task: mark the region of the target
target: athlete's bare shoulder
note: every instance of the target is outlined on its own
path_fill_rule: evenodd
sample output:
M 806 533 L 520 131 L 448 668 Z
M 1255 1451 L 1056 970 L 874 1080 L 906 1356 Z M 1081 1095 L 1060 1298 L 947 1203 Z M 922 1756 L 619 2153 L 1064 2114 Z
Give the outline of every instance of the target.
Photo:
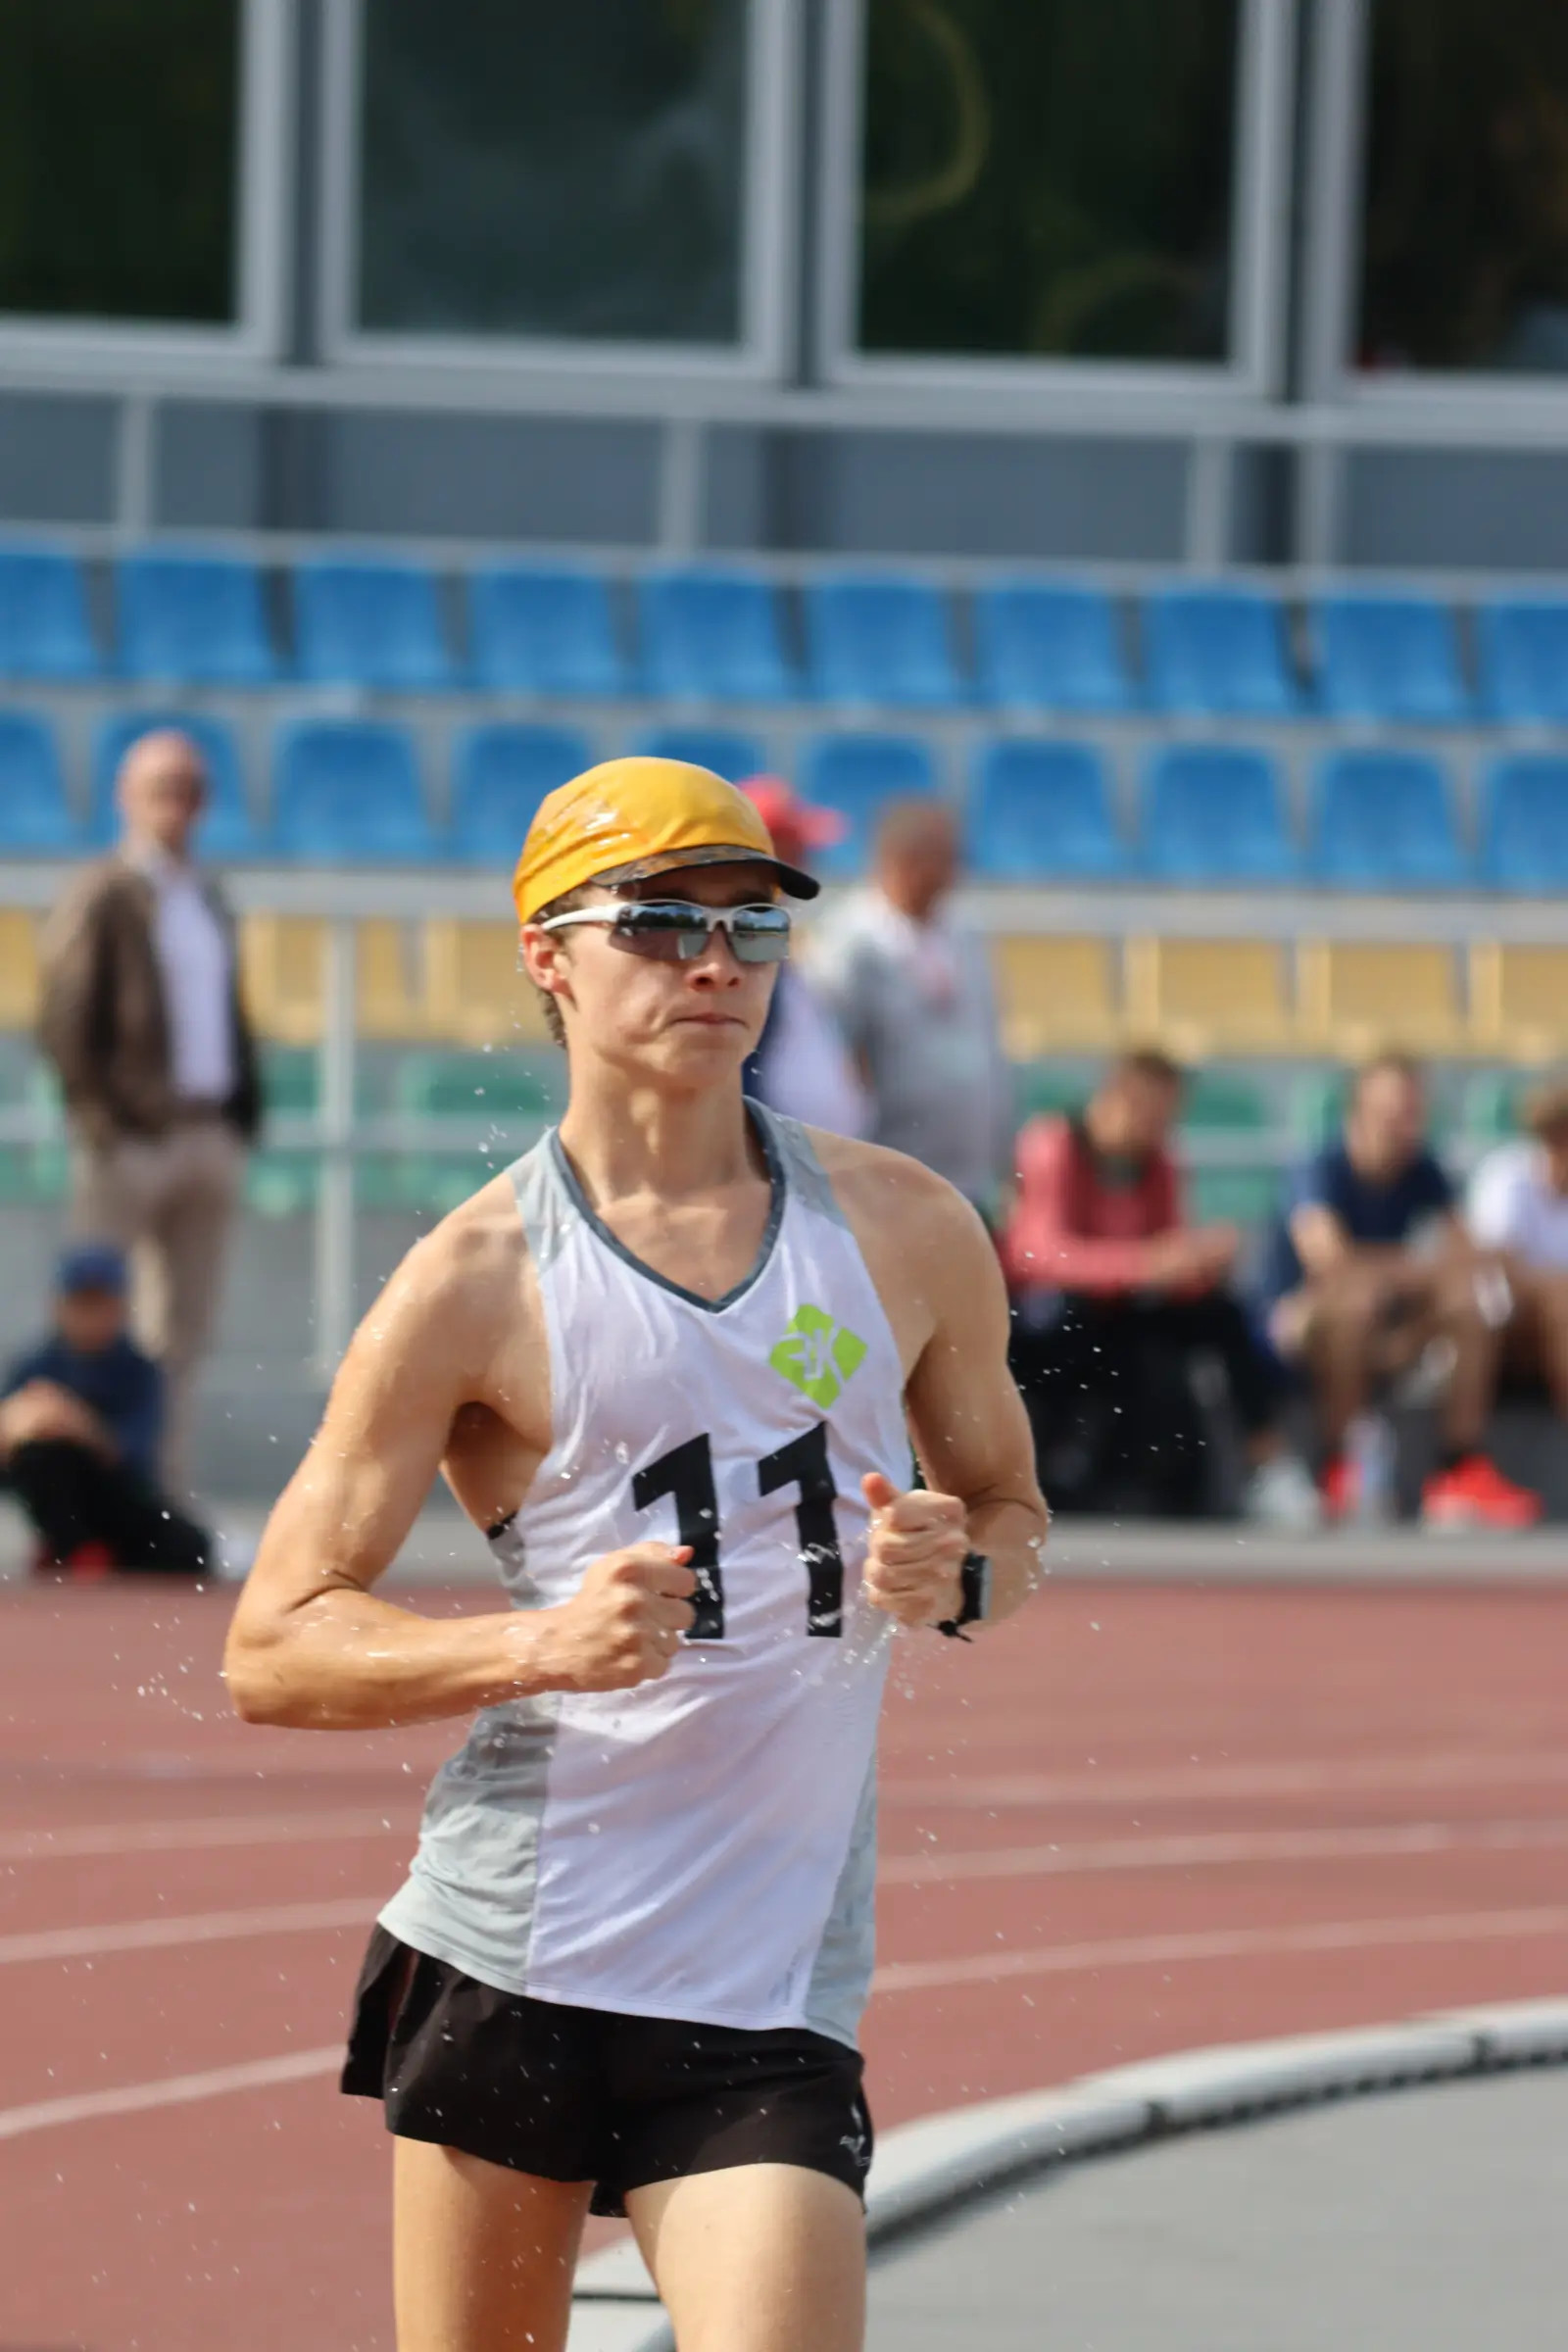
M 978 1279 L 993 1285 L 998 1279 L 995 1252 L 983 1223 L 971 1204 L 946 1180 L 907 1155 L 891 1149 L 809 1129 L 808 1134 L 875 1284 L 908 1371 L 935 1330 L 955 1293 Z

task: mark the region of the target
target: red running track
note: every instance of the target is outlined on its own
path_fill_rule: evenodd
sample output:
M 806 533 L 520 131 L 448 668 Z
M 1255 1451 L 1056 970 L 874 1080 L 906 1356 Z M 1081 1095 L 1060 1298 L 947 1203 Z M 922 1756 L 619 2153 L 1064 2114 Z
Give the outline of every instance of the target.
M 1568 1591 L 1193 1590 L 1061 1586 L 1017 1624 L 969 1647 L 906 1641 L 899 1651 L 885 1740 L 881 1971 L 867 2030 L 873 2102 L 882 2124 L 1176 2047 L 1380 2020 L 1439 2005 L 1559 1993 L 1568 1985 Z M 9 2250 L 0 2272 L 0 2345 L 111 2352 L 390 2352 L 386 2146 L 376 2111 L 336 2095 L 329 2071 L 368 1921 L 407 1855 L 424 1778 L 452 1741 L 450 1730 L 353 1738 L 254 1732 L 227 1719 L 216 1671 L 229 1605 L 224 1595 L 117 1589 L 15 1592 L 0 1598 L 4 1644 L 0 2101 L 0 2199 Z

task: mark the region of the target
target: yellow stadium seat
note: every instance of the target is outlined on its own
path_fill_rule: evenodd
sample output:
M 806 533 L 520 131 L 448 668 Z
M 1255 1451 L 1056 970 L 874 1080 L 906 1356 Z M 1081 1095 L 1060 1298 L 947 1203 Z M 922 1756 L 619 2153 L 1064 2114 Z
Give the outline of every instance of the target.
M 1470 958 L 1472 1024 L 1476 1046 L 1529 1064 L 1549 1061 L 1568 1053 L 1568 948 L 1486 943 L 1474 946 Z
M 1295 1042 L 1286 958 L 1278 942 L 1255 940 L 1167 939 L 1137 936 L 1126 943 L 1127 1026 L 1136 1035 L 1161 1041 L 1180 1060 L 1199 1060 L 1213 1054 L 1287 1052 Z
M 297 1047 L 318 1045 L 322 1031 L 325 971 L 325 925 L 318 918 L 252 913 L 243 920 L 240 930 L 241 982 L 251 1017 L 261 1036 Z
M 356 992 L 359 1035 L 372 1040 L 411 1040 L 426 1037 L 430 1030 L 427 943 L 424 925 L 377 917 L 357 925 Z
M 1298 948 L 1299 1033 L 1304 1046 L 1353 1061 L 1386 1048 L 1442 1055 L 1459 1054 L 1473 1048 L 1459 999 L 1459 965 L 1456 952 L 1445 945 L 1306 941 Z
M 39 998 L 39 966 L 36 922 L 32 914 L 17 909 L 0 909 L 0 1030 L 29 1030 L 36 1021 Z
M 430 1031 L 437 1038 L 466 1046 L 548 1043 L 548 1034 L 537 996 L 518 966 L 518 935 L 514 922 L 486 920 L 463 921 L 442 918 L 428 922 L 425 941 Z
M 1122 1031 L 1115 943 L 1100 937 L 1032 935 L 998 938 L 991 944 L 1006 1052 L 1015 1060 L 1026 1061 L 1056 1052 L 1102 1052 L 1115 1046 Z

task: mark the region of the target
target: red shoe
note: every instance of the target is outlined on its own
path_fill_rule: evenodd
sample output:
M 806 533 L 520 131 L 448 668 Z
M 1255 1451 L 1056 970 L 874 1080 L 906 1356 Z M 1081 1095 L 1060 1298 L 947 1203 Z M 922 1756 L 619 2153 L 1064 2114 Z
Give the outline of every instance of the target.
M 1355 1467 L 1348 1455 L 1336 1452 L 1324 1464 L 1318 1481 L 1324 1518 L 1327 1523 L 1341 1523 L 1353 1516 L 1358 1502 L 1358 1480 Z
M 1423 1488 L 1422 1517 L 1425 1525 L 1438 1530 L 1461 1532 L 1472 1529 L 1521 1530 L 1538 1524 L 1544 1512 L 1539 1494 L 1506 1479 L 1489 1458 L 1478 1452 L 1467 1455 L 1449 1470 L 1428 1479 Z
M 86 1584 L 106 1581 L 114 1572 L 118 1564 L 109 1546 L 100 1541 L 91 1541 L 78 1545 L 62 1559 L 59 1565 L 61 1573 L 72 1583 Z

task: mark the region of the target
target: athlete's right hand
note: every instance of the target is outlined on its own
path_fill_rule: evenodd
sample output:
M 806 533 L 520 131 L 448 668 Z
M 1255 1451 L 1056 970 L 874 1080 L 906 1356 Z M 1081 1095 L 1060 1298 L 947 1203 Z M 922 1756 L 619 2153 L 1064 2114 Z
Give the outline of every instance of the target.
M 689 1565 L 690 1549 L 649 1542 L 604 1555 L 590 1565 L 574 1597 L 561 1606 L 515 1622 L 531 1629 L 541 1647 L 535 1653 L 535 1669 L 542 1668 L 545 1688 L 584 1691 L 624 1690 L 663 1676 L 693 1621 L 698 1579 Z

